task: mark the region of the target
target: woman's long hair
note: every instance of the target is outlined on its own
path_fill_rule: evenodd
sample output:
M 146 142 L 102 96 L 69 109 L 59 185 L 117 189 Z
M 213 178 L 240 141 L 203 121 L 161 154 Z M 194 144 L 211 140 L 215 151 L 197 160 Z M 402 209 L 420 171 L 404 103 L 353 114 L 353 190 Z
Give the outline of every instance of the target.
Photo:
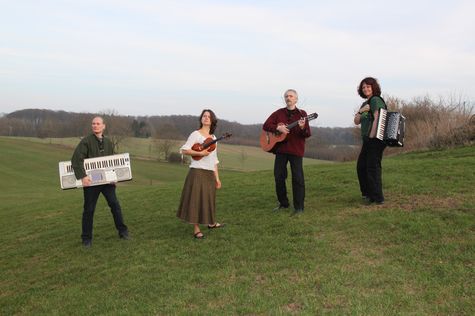
M 218 119 L 213 111 L 209 109 L 204 109 L 201 113 L 200 118 L 199 116 L 200 128 L 204 127 L 203 126 L 202 122 L 202 118 L 205 112 L 209 112 L 211 117 L 211 123 L 210 130 L 210 134 L 213 134 L 217 126 Z

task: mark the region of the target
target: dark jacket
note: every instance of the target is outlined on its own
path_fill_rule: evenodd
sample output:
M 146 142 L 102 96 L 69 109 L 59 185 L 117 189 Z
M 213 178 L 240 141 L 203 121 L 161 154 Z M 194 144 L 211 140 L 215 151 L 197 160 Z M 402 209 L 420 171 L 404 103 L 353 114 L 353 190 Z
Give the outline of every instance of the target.
M 88 136 L 83 138 L 77 146 L 75 150 L 71 159 L 72 165 L 75 175 L 77 179 L 82 179 L 87 175 L 84 169 L 83 163 L 84 159 L 104 156 L 113 155 L 114 153 L 114 148 L 113 144 L 111 140 L 105 137 L 103 137 L 101 142 L 94 134 Z

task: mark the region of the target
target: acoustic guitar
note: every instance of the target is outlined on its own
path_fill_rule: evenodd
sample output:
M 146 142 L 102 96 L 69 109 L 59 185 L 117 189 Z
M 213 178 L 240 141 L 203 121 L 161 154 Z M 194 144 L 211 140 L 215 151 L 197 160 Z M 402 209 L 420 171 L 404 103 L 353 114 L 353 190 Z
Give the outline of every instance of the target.
M 223 135 L 216 139 L 214 139 L 211 137 L 206 138 L 204 142 L 200 144 L 201 143 L 195 143 L 192 147 L 191 149 L 195 151 L 199 151 L 200 152 L 206 150 L 209 152 L 215 151 L 216 147 L 216 143 L 221 140 L 226 139 L 232 136 L 232 134 L 228 133 L 224 133 Z M 201 160 L 204 156 L 192 156 L 192 159 L 197 160 Z
M 262 149 L 267 152 L 273 152 L 274 148 L 275 148 L 276 144 L 285 140 L 287 135 L 279 132 L 278 131 L 274 132 L 270 132 L 268 131 L 262 130 L 260 137 L 260 144 Z M 283 123 L 279 123 L 278 126 L 285 125 L 289 130 L 298 125 L 298 120 L 287 125 Z M 317 118 L 319 114 L 313 113 L 303 118 L 309 121 Z

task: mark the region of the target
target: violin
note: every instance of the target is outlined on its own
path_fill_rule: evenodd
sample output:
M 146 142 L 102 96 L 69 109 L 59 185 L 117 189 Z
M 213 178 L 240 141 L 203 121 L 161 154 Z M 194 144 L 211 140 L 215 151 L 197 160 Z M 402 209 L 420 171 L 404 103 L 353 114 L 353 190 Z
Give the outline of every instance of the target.
M 215 151 L 216 147 L 216 143 L 221 140 L 224 139 L 228 138 L 232 136 L 232 134 L 228 133 L 224 133 L 223 135 L 216 139 L 214 139 L 211 137 L 206 138 L 204 142 L 200 144 L 201 143 L 196 143 L 192 146 L 192 150 L 200 152 L 206 150 L 209 152 Z M 205 156 L 192 156 L 193 161 L 194 160 L 200 160 Z

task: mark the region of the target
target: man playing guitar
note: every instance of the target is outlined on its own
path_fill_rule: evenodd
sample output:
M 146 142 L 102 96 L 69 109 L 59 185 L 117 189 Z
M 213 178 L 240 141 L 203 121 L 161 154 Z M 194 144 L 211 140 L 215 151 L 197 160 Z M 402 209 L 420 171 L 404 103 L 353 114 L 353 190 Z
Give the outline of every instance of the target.
M 311 136 L 311 132 L 305 111 L 297 108 L 298 95 L 295 90 L 290 89 L 285 92 L 284 97 L 287 107 L 279 109 L 270 115 L 263 125 L 263 130 L 274 133 L 279 132 L 286 135 L 285 140 L 277 144 L 273 151 L 275 155 L 274 172 L 276 190 L 279 206 L 274 209 L 276 211 L 289 207 L 289 201 L 287 197 L 286 183 L 287 173 L 287 163 L 290 162 L 292 177 L 292 181 L 293 201 L 294 211 L 292 215 L 298 215 L 304 211 L 305 186 L 303 168 L 303 158 L 305 147 L 305 139 Z M 298 120 L 298 124 L 289 130 L 287 126 L 291 123 Z

